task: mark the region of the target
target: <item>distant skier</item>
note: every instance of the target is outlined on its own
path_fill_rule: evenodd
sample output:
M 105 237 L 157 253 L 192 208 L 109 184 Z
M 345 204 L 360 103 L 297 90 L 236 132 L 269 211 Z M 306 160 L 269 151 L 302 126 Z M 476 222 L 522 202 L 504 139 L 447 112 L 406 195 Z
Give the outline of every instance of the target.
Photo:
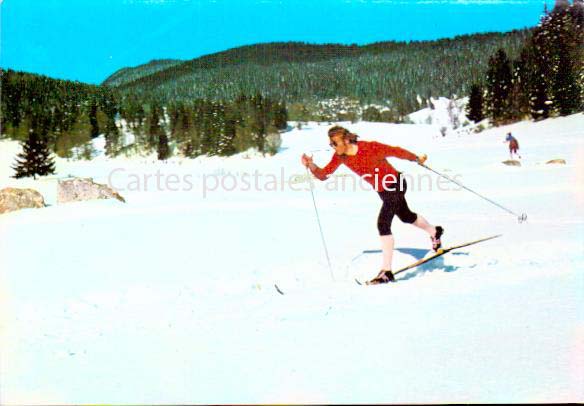
M 441 240 L 444 230 L 441 226 L 434 226 L 428 223 L 422 216 L 412 212 L 409 208 L 405 198 L 407 187 L 405 178 L 385 159 L 390 156 L 417 162 L 421 164 L 427 160 L 427 155 L 418 156 L 402 148 L 387 145 L 377 142 L 357 141 L 358 136 L 340 126 L 333 126 L 328 132 L 331 147 L 336 151 L 331 160 L 323 169 L 313 163 L 313 159 L 304 153 L 301 158 L 301 162 L 319 179 L 325 181 L 342 163 L 373 186 L 378 193 L 383 203 L 379 214 L 377 223 L 383 254 L 382 270 L 370 283 L 383 283 L 395 281 L 391 268 L 394 244 L 394 240 L 391 230 L 392 220 L 395 214 L 405 223 L 412 224 L 425 231 L 430 235 L 433 249 L 437 251 L 441 246 Z
M 510 158 L 513 159 L 513 155 L 515 154 L 520 159 L 522 158 L 521 157 L 518 152 L 519 148 L 519 146 L 518 142 L 516 138 L 512 136 L 511 132 L 508 132 L 505 141 L 509 143 Z

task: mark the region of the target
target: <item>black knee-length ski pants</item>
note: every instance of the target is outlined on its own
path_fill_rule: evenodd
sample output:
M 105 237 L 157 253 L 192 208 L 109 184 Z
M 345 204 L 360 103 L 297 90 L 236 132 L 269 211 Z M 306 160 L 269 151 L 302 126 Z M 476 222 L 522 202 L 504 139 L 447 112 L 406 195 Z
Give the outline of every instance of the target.
M 399 183 L 395 186 L 395 190 L 385 190 L 378 193 L 383 203 L 379 213 L 377 225 L 380 236 L 391 235 L 391 226 L 394 215 L 396 215 L 403 223 L 414 223 L 417 218 L 417 214 L 411 211 L 406 202 L 405 195 L 407 188 L 406 180 L 405 180 L 400 173 L 399 179 Z

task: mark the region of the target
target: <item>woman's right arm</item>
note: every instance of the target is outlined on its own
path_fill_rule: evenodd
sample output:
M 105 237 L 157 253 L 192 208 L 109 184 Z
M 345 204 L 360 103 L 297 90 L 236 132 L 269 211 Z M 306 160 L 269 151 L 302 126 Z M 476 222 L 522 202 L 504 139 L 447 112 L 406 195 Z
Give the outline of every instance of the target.
M 326 180 L 336 169 L 340 166 L 341 162 L 338 155 L 334 154 L 331 160 L 324 168 L 320 168 L 315 164 L 313 163 L 312 158 L 305 155 L 302 156 L 302 162 L 311 172 L 315 177 L 322 181 Z

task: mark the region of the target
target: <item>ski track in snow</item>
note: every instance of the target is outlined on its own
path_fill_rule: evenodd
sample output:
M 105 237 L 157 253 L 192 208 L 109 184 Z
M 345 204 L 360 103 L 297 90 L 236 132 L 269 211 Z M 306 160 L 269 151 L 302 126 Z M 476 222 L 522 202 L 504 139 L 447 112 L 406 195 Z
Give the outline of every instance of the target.
M 194 161 L 175 159 L 160 164 L 151 157 L 110 159 L 100 156 L 90 162 L 57 160 L 57 175 L 35 181 L 9 179 L 18 143 L 0 140 L 0 186 L 32 187 L 42 192 L 49 206 L 0 215 L 0 285 L 1 303 L 0 400 L 3 404 L 44 403 L 229 403 L 568 402 L 584 402 L 584 245 L 583 210 L 584 114 L 532 123 L 523 122 L 470 135 L 437 137 L 437 126 L 370 123 L 342 123 L 368 141 L 372 139 L 430 155 L 427 164 L 519 213 L 527 213 L 528 221 L 520 225 L 514 217 L 467 192 L 408 188 L 409 207 L 445 229 L 445 247 L 496 234 L 503 237 L 459 250 L 399 275 L 396 285 L 360 287 L 353 281 L 376 275 L 381 254 L 361 252 L 378 249 L 376 220 L 381 201 L 372 191 L 332 191 L 318 181 L 314 191 L 333 269 L 332 278 L 324 254 L 309 191 L 213 191 L 202 197 L 204 176 L 260 172 L 265 176 L 295 175 L 303 188 L 306 173 L 299 163 L 300 153 L 313 151 L 315 162 L 323 167 L 331 156 L 326 137 L 328 125 L 315 123 L 284 133 L 281 151 L 273 157 L 200 158 Z M 122 185 L 134 174 L 193 175 L 193 191 L 121 191 L 128 203 L 107 200 L 56 205 L 56 180 L 70 175 L 91 177 L 105 184 L 114 168 L 124 168 L 113 184 Z M 417 260 L 430 248 L 429 238 L 421 232 L 395 218 L 392 229 L 396 237 L 395 269 Z M 509 158 L 503 135 L 511 130 L 521 143 L 522 167 L 509 167 L 500 163 Z M 428 174 L 424 169 L 398 159 L 389 159 L 400 170 L 413 176 Z M 567 165 L 545 165 L 548 159 L 565 158 Z M 340 167 L 337 181 L 350 172 Z

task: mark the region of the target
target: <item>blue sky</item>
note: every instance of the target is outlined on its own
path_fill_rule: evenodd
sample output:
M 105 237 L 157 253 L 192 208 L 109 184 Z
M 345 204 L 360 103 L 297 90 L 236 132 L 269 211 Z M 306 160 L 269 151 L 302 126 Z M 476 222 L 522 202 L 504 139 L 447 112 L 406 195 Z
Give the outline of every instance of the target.
M 239 0 L 0 0 L 1 27 L 0 38 L 0 66 L 8 68 L 90 83 L 99 83 L 118 69 L 164 58 L 188 59 L 242 45 L 276 41 L 303 41 L 313 43 L 352 43 L 361 44 L 389 40 L 426 40 L 478 32 L 504 31 L 536 25 L 543 10 L 543 0 Z

